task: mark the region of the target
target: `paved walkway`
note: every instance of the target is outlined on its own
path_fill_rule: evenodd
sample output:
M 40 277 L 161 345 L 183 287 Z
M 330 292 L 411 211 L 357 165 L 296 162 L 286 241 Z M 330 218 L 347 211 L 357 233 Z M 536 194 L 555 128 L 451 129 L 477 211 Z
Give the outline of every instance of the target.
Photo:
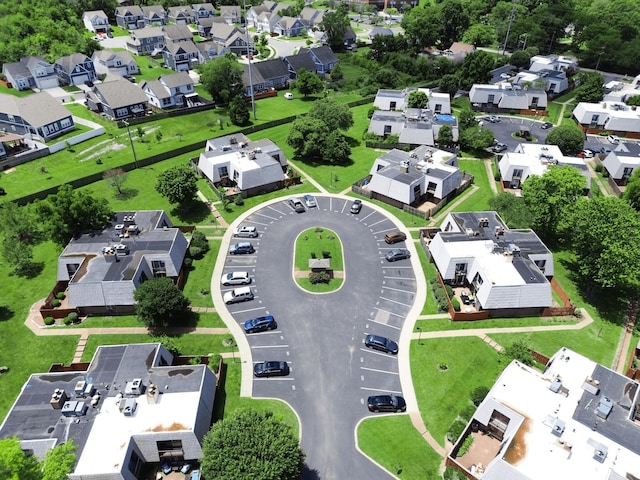
M 224 227 L 225 228 L 229 227 L 228 222 L 221 216 L 213 202 L 212 204 L 202 192 L 198 190 L 197 195 L 200 200 L 208 206 L 211 212 L 218 223 L 220 227 Z

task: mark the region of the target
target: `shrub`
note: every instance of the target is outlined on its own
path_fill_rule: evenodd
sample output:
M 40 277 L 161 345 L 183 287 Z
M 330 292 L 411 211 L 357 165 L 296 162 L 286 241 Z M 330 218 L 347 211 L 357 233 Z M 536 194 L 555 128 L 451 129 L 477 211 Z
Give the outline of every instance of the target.
M 239 194 L 234 197 L 234 201 L 235 205 L 239 206 L 243 206 L 244 205 L 244 201 L 243 197 Z
M 603 170 L 603 165 L 601 163 L 597 163 L 594 168 L 595 171 L 599 173 L 601 173 Z
M 193 245 L 189 247 L 189 253 L 192 258 L 198 259 L 202 258 L 203 254 L 203 253 L 202 249 L 197 246 Z
M 199 258 L 208 252 L 210 248 L 209 243 L 207 239 L 205 234 L 200 231 L 196 230 L 192 233 L 190 244 L 190 252 L 191 256 L 195 258 Z M 192 249 L 199 249 L 196 251 L 199 255 L 195 255 L 192 251 Z
M 44 324 L 48 326 L 52 325 L 55 323 L 55 319 L 54 318 L 49 316 L 49 317 L 44 318 Z
M 451 297 L 451 303 L 455 311 L 459 311 L 461 310 L 461 306 L 459 300 L 455 297 Z
M 67 318 L 73 323 L 77 323 L 80 321 L 79 318 L 78 313 L 74 312 L 72 312 L 68 314 Z
M 322 251 L 322 256 L 324 259 L 331 258 L 331 253 L 327 251 Z
M 68 325 L 67 326 L 71 324 L 72 322 L 72 321 L 68 316 L 63 319 L 63 321 L 64 325 Z
M 213 353 L 209 358 L 209 366 L 215 373 L 219 373 L 219 368 L 221 356 L 219 353 Z
M 464 440 L 458 452 L 458 457 L 464 456 L 468 451 L 472 445 L 474 439 L 472 435 L 468 435 Z
M 470 397 L 471 401 L 476 407 L 480 405 L 481 401 L 482 402 L 489 392 L 488 388 L 484 386 L 481 386 L 477 387 L 471 392 Z
M 193 259 L 191 258 L 185 258 L 183 263 L 185 268 L 189 269 L 192 267 Z
M 331 278 L 331 277 L 328 272 L 321 271 L 323 272 L 311 272 L 309 275 L 309 280 L 311 284 L 328 283 L 330 282 Z
M 444 470 L 443 476 L 444 480 L 465 480 L 466 477 L 461 473 L 453 467 L 449 466 Z
M 61 304 L 60 300 L 56 299 L 53 299 L 51 303 L 52 307 L 54 307 L 55 308 L 60 306 Z
M 190 365 L 200 365 L 201 363 L 201 357 L 198 355 L 194 356 L 192 356 L 189 361 Z
M 466 427 L 466 423 L 461 420 L 455 420 L 450 427 L 446 435 L 448 440 L 452 443 L 455 444 L 464 431 L 465 427 Z
M 454 295 L 454 292 L 453 288 L 449 285 L 445 285 L 445 289 L 448 296 L 451 297 Z
M 474 414 L 475 414 L 476 408 L 474 405 L 468 404 L 463 408 L 459 414 L 460 418 L 467 422 L 472 419 Z
M 56 298 L 59 300 L 64 300 L 66 296 L 64 292 L 61 291 L 56 294 Z

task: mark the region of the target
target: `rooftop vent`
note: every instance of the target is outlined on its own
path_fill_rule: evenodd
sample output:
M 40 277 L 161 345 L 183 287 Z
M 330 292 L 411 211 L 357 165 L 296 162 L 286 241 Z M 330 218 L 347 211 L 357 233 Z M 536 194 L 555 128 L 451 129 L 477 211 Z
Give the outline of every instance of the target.
M 403 161 L 400 165 L 400 171 L 403 173 L 408 173 L 409 171 L 409 167 L 410 163 L 407 161 Z
M 157 385 L 153 384 L 150 384 L 149 387 L 146 392 L 146 396 L 148 404 L 156 404 L 158 399 L 159 394 L 159 390 Z
M 486 217 L 482 217 L 478 219 L 478 226 L 481 228 L 485 228 L 489 226 L 489 219 Z
M 124 399 L 121 399 L 119 403 L 119 408 L 123 415 L 128 417 L 133 416 L 137 408 L 137 401 L 132 398 L 128 398 Z
M 57 410 L 61 410 L 63 406 L 68 400 L 68 396 L 63 389 L 56 389 L 53 393 L 50 400 L 50 404 L 52 408 Z
M 145 392 L 145 387 L 140 378 L 138 378 L 126 383 L 125 390 L 125 395 L 139 395 Z

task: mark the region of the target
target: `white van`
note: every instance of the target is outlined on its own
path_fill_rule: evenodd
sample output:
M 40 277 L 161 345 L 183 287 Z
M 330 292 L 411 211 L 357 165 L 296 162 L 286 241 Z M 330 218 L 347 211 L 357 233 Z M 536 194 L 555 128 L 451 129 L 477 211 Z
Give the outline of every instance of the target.
M 250 287 L 239 287 L 225 293 L 223 297 L 225 304 L 231 304 L 251 300 L 255 297 Z

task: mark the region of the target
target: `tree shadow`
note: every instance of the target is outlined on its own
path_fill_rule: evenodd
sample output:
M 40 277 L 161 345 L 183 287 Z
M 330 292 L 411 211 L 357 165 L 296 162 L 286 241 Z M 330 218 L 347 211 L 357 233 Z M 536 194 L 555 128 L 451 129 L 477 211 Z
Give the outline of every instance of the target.
M 212 419 L 214 423 L 224 418 L 225 409 L 227 397 L 226 390 L 227 364 L 223 361 L 221 371 L 216 374 L 218 378 L 220 383 L 216 392 L 215 402 L 213 411 L 212 415 Z
M 304 480 L 318 480 L 320 479 L 320 475 L 318 471 L 316 469 L 312 469 L 305 463 L 303 467 L 302 478 Z
M 10 308 L 6 306 L 0 306 L 0 321 L 4 321 L 8 320 L 12 318 L 15 312 Z
M 171 212 L 172 216 L 179 219 L 184 225 L 194 225 L 205 221 L 211 214 L 211 212 L 206 204 L 194 201 L 185 208 L 181 206 L 174 207 Z
M 45 266 L 44 262 L 30 262 L 27 264 L 23 265 L 20 269 L 15 271 L 15 275 L 28 279 L 33 279 L 41 274 Z
M 124 188 L 119 192 L 118 192 L 113 196 L 118 200 L 129 200 L 137 196 L 139 192 L 137 189 L 133 188 Z

